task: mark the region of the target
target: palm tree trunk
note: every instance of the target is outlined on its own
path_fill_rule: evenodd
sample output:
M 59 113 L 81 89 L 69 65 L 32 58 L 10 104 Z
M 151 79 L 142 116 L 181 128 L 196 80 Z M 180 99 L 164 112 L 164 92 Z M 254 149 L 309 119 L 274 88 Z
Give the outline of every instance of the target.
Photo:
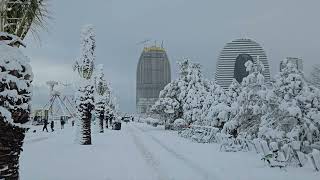
M 0 179 L 11 180 L 18 180 L 19 178 L 19 161 L 20 153 L 21 153 L 24 140 L 26 129 L 15 126 L 12 125 L 6 122 L 1 118 L 0 119 Z
M 104 127 L 103 126 L 104 122 L 103 124 L 104 118 L 103 114 L 102 116 L 101 114 L 99 117 L 99 123 L 100 133 L 103 133 L 104 131 Z
M 83 110 L 85 111 L 85 117 L 81 120 L 83 121 L 82 126 L 82 143 L 80 144 L 85 145 L 90 145 L 92 144 L 91 139 L 91 119 L 92 115 L 90 110 L 88 109 Z

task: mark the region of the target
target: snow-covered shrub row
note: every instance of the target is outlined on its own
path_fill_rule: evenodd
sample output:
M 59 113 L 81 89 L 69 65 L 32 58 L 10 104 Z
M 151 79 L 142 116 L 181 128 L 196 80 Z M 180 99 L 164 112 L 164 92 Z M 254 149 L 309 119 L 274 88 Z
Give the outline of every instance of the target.
M 145 119 L 145 121 L 146 123 L 155 127 L 159 124 L 159 120 L 154 118 L 149 117 Z
M 265 82 L 263 74 L 264 67 L 258 58 L 255 62 L 249 61 L 245 63 L 246 69 L 249 74 L 240 84 L 235 80 L 231 83 L 230 87 L 226 90 L 220 87 L 215 82 L 202 78 L 200 65 L 186 60 L 179 63 L 179 78 L 168 84 L 161 92 L 158 100 L 152 108 L 153 112 L 161 115 L 166 122 L 172 123 L 174 119 L 183 118 L 188 124 L 213 127 L 218 129 L 220 133 L 214 136 L 215 141 L 220 141 L 227 151 L 248 150 L 256 149 L 253 139 L 265 140 L 264 147 L 278 145 L 278 149 L 285 154 L 285 158 L 291 156 L 296 157 L 299 166 L 303 165 L 302 160 L 304 155 L 312 152 L 320 141 L 320 91 L 315 87 L 308 84 L 305 80 L 303 73 L 297 69 L 294 65 L 289 62 L 284 61 L 285 67 L 276 77 L 274 82 Z M 193 127 L 181 132 L 181 136 L 197 141 L 208 133 L 202 128 L 197 128 Z M 291 151 L 294 143 L 300 144 L 300 149 Z
M 191 125 L 190 127 L 179 131 L 180 136 L 185 137 L 183 138 L 188 138 L 196 142 L 203 143 L 209 143 L 216 142 L 216 133 L 219 132 L 219 129 L 211 126 L 207 126 Z
M 188 126 L 187 122 L 183 119 L 176 119 L 173 124 L 173 129 L 176 130 L 181 130 L 187 127 Z

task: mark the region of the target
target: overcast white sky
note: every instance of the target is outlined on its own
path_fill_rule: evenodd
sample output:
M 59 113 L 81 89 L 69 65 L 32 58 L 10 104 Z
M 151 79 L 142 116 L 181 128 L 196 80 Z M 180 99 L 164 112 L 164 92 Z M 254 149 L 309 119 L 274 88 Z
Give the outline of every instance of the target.
M 85 24 L 92 24 L 96 27 L 97 53 L 96 63 L 104 63 L 106 77 L 111 84 L 119 99 L 121 110 L 133 112 L 135 108 L 135 76 L 136 66 L 143 46 L 136 43 L 146 39 L 163 40 L 171 63 L 173 78 L 176 78 L 176 61 L 186 56 L 193 60 L 201 63 L 206 77 L 213 79 L 218 55 L 225 44 L 235 39 L 245 37 L 253 39 L 264 47 L 271 67 L 272 77 L 279 70 L 279 61 L 288 56 L 299 57 L 303 58 L 306 75 L 310 72 L 313 64 L 320 63 L 318 59 L 320 50 L 320 27 L 319 23 L 320 13 L 319 9 L 320 5 L 320 0 L 222 0 L 47 0 L 50 2 L 49 9 L 53 18 L 48 24 L 48 31 L 40 31 L 40 43 L 31 36 L 26 39 L 28 47 L 23 51 L 30 57 L 35 77 L 34 83 L 37 87 L 34 96 L 34 104 L 42 105 L 47 98 L 47 89 L 44 84 L 48 80 L 55 80 L 69 82 L 75 80 L 71 67 L 75 60 L 79 55 L 79 39 L 81 27 Z

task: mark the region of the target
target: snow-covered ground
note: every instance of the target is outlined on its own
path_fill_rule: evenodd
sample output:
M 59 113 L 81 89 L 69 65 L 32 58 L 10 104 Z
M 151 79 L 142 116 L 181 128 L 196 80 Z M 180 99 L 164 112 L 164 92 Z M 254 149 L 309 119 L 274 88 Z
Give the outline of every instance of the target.
M 31 130 L 27 135 L 21 159 L 21 180 L 37 179 L 54 180 L 164 180 L 233 180 L 315 180 L 320 178 L 320 172 L 314 172 L 311 167 L 278 169 L 279 168 L 268 168 L 260 159 L 258 155 L 252 152 L 239 152 L 233 153 L 219 152 L 219 145 L 215 144 L 198 144 L 182 138 L 178 136 L 176 132 L 170 131 L 164 131 L 162 127 L 155 128 L 145 124 L 135 123 L 123 124 L 122 131 L 115 131 L 109 130 L 102 134 L 93 132 L 93 145 L 89 146 L 82 146 L 75 143 L 75 128 L 67 126 L 65 130 L 58 130 L 53 133 L 38 132 L 33 134 Z

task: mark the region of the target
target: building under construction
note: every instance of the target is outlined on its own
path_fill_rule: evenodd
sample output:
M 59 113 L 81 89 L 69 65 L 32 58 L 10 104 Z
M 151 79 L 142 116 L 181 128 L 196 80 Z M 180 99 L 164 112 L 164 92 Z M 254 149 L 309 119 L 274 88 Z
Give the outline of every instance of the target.
M 138 113 L 146 113 L 159 97 L 160 91 L 164 89 L 164 88 L 171 80 L 171 73 L 170 64 L 165 49 L 162 47 L 155 46 L 146 47 L 144 48 L 139 60 L 137 68 L 136 83 L 136 109 Z

